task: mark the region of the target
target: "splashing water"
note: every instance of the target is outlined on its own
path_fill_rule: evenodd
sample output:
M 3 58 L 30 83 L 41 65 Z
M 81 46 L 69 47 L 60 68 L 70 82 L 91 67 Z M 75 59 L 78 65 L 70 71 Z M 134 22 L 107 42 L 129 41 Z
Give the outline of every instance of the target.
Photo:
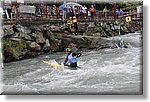
M 66 56 L 64 52 L 60 52 L 53 54 L 45 56 L 45 55 L 30 59 L 14 62 L 4 64 L 3 75 L 3 94 L 142 94 L 142 57 L 141 55 L 142 51 L 140 44 L 141 41 L 139 32 L 135 34 L 130 34 L 121 37 L 127 43 L 129 43 L 132 47 L 128 48 L 104 49 L 97 51 L 83 52 L 81 57 L 79 59 L 78 66 L 82 67 L 77 70 L 71 70 L 62 68 L 58 69 L 55 69 L 42 62 L 43 59 L 55 60 L 60 63 L 63 62 Z M 134 46 L 137 44 L 138 46 Z

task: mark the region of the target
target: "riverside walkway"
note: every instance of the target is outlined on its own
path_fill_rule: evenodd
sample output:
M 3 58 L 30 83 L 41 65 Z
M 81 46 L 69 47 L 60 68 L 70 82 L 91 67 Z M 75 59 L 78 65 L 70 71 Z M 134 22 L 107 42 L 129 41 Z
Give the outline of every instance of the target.
M 12 24 L 16 24 L 17 23 L 25 25 L 34 24 L 39 24 L 52 23 L 52 24 L 55 23 L 66 23 L 67 21 L 66 20 L 54 19 L 40 18 L 37 18 L 33 19 L 3 19 L 2 22 L 3 25 Z M 116 20 L 112 19 L 96 19 L 92 20 L 88 19 L 84 20 L 83 19 L 79 19 L 78 22 L 113 22 Z M 142 18 L 132 18 L 132 21 L 141 21 L 144 19 Z M 123 21 L 125 21 L 125 19 L 120 19 Z

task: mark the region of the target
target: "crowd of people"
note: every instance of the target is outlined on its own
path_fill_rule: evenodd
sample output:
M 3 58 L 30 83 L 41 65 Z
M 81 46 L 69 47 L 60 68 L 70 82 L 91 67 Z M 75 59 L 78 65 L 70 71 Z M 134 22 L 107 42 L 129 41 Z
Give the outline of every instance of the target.
M 95 9 L 97 8 L 92 4 L 90 7 L 88 4 L 88 8 L 86 5 L 82 5 L 82 7 L 76 6 L 72 8 L 72 7 L 69 8 L 65 10 L 60 9 L 59 6 L 61 5 L 49 5 L 40 3 L 36 3 L 24 4 L 26 3 L 18 4 L 12 4 L 6 3 L 0 7 L 0 13 L 2 18 L 11 19 L 18 18 L 23 17 L 21 18 L 26 18 L 26 14 L 28 14 L 29 17 L 43 17 L 55 19 L 59 19 L 66 20 L 70 17 L 76 16 L 77 19 L 91 19 L 91 20 L 95 18 L 99 17 L 99 12 L 101 12 L 101 17 L 108 19 L 109 14 L 110 12 L 107 8 L 107 6 L 105 6 L 103 10 L 100 11 Z M 117 7 L 116 14 L 118 18 L 118 15 L 123 14 L 123 9 L 122 11 L 120 7 L 118 9 Z M 142 6 L 138 6 L 137 9 L 137 13 L 141 13 Z M 26 10 L 26 12 L 23 12 L 22 14 L 22 10 Z M 23 8 L 28 8 L 28 10 L 27 10 Z M 28 11 L 32 11 L 32 13 L 30 12 Z M 22 9 L 19 8 L 23 7 L 22 8 Z M 113 14 L 113 12 L 111 13 Z M 113 15 L 111 16 L 113 17 Z
M 70 8 L 65 11 L 66 14 L 64 15 L 65 17 L 63 18 L 63 12 L 64 14 L 63 10 L 60 9 L 59 6 L 54 5 L 50 6 L 45 4 L 38 3 L 38 4 L 10 4 L 9 3 L 2 5 L 0 8 L 0 10 L 2 18 L 11 19 L 16 18 L 20 18 L 21 14 L 22 16 L 23 14 L 20 8 L 23 7 L 21 6 L 31 9 L 29 8 L 34 8 L 34 10 L 32 12 L 32 16 L 35 17 L 45 17 L 46 15 L 47 19 L 49 17 L 58 19 L 65 19 L 65 20 L 69 19 L 70 16 L 76 16 L 78 20 L 79 18 L 82 19 L 86 19 L 88 17 L 92 19 L 94 19 L 94 15 L 95 9 L 93 5 L 88 9 L 85 4 L 81 7 L 75 6 L 74 8 Z M 30 14 L 29 12 L 28 16 Z M 26 15 L 28 12 L 27 10 L 27 12 Z

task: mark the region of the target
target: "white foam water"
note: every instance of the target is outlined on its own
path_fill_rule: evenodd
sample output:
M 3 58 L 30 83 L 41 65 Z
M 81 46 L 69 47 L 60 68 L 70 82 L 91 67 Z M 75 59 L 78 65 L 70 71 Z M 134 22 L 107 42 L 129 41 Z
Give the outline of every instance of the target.
M 28 59 L 16 62 L 6 63 L 3 72 L 3 94 L 142 94 L 142 50 L 141 46 L 134 46 L 129 48 L 113 49 L 104 49 L 97 51 L 83 52 L 81 57 L 79 59 L 78 66 L 80 66 L 80 69 L 76 70 L 62 69 L 64 68 L 58 69 L 51 68 L 42 62 L 43 59 L 57 59 L 56 62 L 63 62 L 66 55 L 62 52 L 55 53 L 51 55 L 44 56 L 40 56 L 37 58 Z M 132 40 L 134 39 L 136 42 L 141 42 L 140 34 L 138 33 L 136 37 L 136 33 L 127 35 L 125 36 Z M 132 39 L 131 35 L 132 36 L 137 38 Z M 134 45 L 132 42 L 130 46 Z

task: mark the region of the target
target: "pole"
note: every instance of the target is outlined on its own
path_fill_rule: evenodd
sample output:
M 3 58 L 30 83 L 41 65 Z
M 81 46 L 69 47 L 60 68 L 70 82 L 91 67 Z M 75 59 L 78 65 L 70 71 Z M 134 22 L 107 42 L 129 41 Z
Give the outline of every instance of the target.
M 114 19 L 116 22 L 116 0 L 114 0 Z

